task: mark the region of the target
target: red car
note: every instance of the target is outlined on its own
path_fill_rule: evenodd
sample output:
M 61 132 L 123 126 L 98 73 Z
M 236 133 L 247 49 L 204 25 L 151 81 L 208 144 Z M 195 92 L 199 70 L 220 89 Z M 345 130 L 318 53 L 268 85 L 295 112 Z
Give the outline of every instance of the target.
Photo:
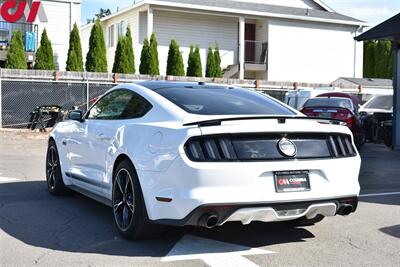
M 359 147 L 365 143 L 365 134 L 361 118 L 358 112 L 359 102 L 358 98 L 354 96 L 348 94 L 342 93 L 326 93 L 310 99 L 306 101 L 301 111 L 304 114 L 310 117 L 326 118 L 344 121 L 353 133 L 356 145 Z

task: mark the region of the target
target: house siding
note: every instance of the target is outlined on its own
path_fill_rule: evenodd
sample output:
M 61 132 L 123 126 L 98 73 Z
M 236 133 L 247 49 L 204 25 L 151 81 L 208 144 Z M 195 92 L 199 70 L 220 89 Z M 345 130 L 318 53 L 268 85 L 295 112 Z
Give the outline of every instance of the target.
M 356 28 L 349 26 L 281 20 L 274 19 L 269 21 L 269 45 L 268 80 L 285 81 L 304 81 L 316 83 L 330 82 L 340 77 L 353 77 L 355 70 L 355 77 L 362 77 L 363 51 L 363 47 L 355 43 L 354 39 Z
M 205 71 L 207 52 L 210 43 L 215 49 L 215 42 L 219 43 L 221 58 L 221 66 L 224 68 L 236 62 L 238 47 L 238 18 L 204 15 L 154 10 L 154 32 L 156 33 L 159 49 L 160 73 L 165 75 L 169 46 L 171 39 L 176 39 L 180 46 L 183 53 L 184 62 L 186 66 L 191 44 L 195 45 L 199 45 L 200 49 L 201 59 L 203 67 L 203 75 Z M 143 21 L 141 20 L 141 26 Z
M 186 66 L 191 44 L 199 45 L 204 74 L 205 72 L 207 49 L 211 43 L 215 47 L 215 42 L 219 42 L 221 58 L 221 66 L 224 67 L 233 64 L 237 61 L 238 39 L 238 19 L 230 17 L 216 16 L 165 11 L 154 10 L 154 31 L 157 37 L 159 54 L 160 70 L 160 74 L 166 74 L 166 68 L 169 46 L 171 39 L 175 38 L 180 45 L 186 70 Z M 136 69 L 138 74 L 139 68 L 141 51 L 144 39 L 147 37 L 147 12 L 139 12 L 139 10 L 132 10 L 112 19 L 102 22 L 103 29 L 106 41 L 108 39 L 107 32 L 107 28 L 111 25 L 119 23 L 121 20 L 125 20 L 131 27 L 132 31 L 135 55 Z M 89 48 L 89 41 L 92 25 L 88 25 L 81 28 L 82 43 L 84 62 Z M 114 47 L 107 47 L 108 70 L 112 72 L 116 43 Z

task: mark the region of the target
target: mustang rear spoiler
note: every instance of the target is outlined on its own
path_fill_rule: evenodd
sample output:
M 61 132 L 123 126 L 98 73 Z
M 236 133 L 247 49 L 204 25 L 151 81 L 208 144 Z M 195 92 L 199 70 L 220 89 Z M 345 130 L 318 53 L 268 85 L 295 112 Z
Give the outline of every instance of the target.
M 322 118 L 311 117 L 291 116 L 255 116 L 251 117 L 236 117 L 216 119 L 207 120 L 187 123 L 182 125 L 185 126 L 192 126 L 196 125 L 200 127 L 215 126 L 219 126 L 225 121 L 248 120 L 278 120 L 278 123 L 282 124 L 286 123 L 286 120 L 306 120 L 323 121 L 328 124 L 339 125 L 346 125 L 346 123 L 342 121 L 334 119 Z

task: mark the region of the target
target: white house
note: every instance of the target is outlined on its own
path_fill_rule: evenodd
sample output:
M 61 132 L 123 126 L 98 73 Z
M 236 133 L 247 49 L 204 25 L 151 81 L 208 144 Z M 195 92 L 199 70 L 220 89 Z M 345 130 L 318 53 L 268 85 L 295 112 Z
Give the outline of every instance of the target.
M 218 42 L 221 50 L 222 66 L 225 70 L 224 77 L 232 78 L 266 79 L 276 81 L 296 81 L 329 83 L 339 77 L 362 77 L 363 45 L 354 41 L 354 37 L 360 32 L 366 24 L 356 19 L 337 13 L 320 1 L 310 0 L 177 0 L 142 0 L 101 20 L 106 37 L 108 64 L 111 72 L 118 36 L 124 34 L 127 24 L 132 27 L 136 65 L 138 70 L 141 49 L 144 38 L 155 32 L 159 46 L 160 73 L 165 75 L 169 42 L 175 38 L 180 45 L 186 65 L 190 44 L 200 45 L 202 63 L 205 68 L 207 50 L 210 44 L 214 45 Z M 92 24 L 81 27 L 84 55 L 88 50 L 88 42 Z

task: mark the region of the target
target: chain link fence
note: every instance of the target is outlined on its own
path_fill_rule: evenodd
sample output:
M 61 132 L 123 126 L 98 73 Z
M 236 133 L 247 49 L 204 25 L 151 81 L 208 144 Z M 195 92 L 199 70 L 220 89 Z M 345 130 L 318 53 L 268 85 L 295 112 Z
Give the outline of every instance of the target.
M 93 103 L 94 99 L 103 94 L 117 84 L 109 82 L 68 81 L 35 80 L 15 79 L 3 79 L 0 80 L 0 128 L 17 128 L 21 129 L 30 127 L 31 114 L 37 108 L 41 106 L 61 106 L 64 113 L 76 107 L 85 112 L 89 106 Z M 261 91 L 281 101 L 284 100 L 285 93 L 289 90 L 264 89 Z
M 61 106 L 63 111 L 71 110 L 77 107 L 85 112 L 91 99 L 103 94 L 115 85 L 111 83 L 68 82 L 48 81 L 10 80 L 1 79 L 0 96 L 1 101 L 0 108 L 0 127 L 7 128 L 29 128 L 31 116 L 31 114 L 38 106 Z

